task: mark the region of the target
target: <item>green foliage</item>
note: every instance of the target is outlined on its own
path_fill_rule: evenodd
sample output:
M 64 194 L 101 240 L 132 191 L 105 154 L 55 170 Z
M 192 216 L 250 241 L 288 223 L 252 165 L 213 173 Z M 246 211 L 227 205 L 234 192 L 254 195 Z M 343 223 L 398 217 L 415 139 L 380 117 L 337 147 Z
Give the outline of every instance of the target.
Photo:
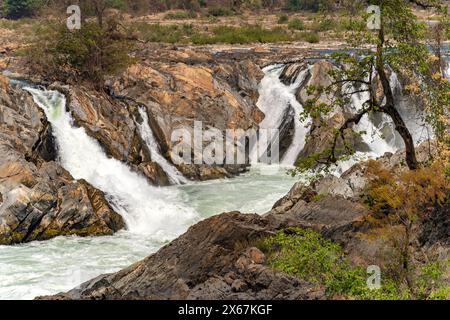
M 317 32 L 323 32 L 335 29 L 337 28 L 337 23 L 332 19 L 327 18 L 323 18 L 318 21 L 316 20 L 313 24 L 312 29 Z
M 331 7 L 332 1 L 328 0 L 288 0 L 287 3 L 287 9 L 293 11 L 305 10 L 318 11 L 328 10 Z
M 422 266 L 417 281 L 416 279 L 417 290 L 417 294 L 420 299 L 445 300 L 450 298 L 450 285 L 443 281 L 444 276 L 450 265 L 450 260 L 449 258 L 446 262 L 439 261 L 434 261 L 426 263 Z
M 111 8 L 113 8 L 119 10 L 126 10 L 128 6 L 126 0 L 108 0 L 107 2 L 107 6 Z
M 279 16 L 277 22 L 279 24 L 285 24 L 289 22 L 289 18 L 288 15 L 284 14 L 283 14 Z
M 366 284 L 367 275 L 364 269 L 350 264 L 344 257 L 341 247 L 331 241 L 324 239 L 318 232 L 308 229 L 290 228 L 279 232 L 273 237 L 266 238 L 260 241 L 259 246 L 266 254 L 268 258 L 268 264 L 274 268 L 295 276 L 301 279 L 320 286 L 325 286 L 327 294 L 330 296 L 338 295 L 350 298 L 371 298 L 372 294 Z M 395 295 L 388 288 L 384 295 Z
M 235 14 L 235 12 L 230 9 L 223 7 L 214 7 L 208 9 L 208 15 L 216 17 L 231 16 Z
M 6 17 L 13 19 L 18 19 L 24 17 L 28 17 L 34 15 L 41 7 L 44 1 L 40 0 L 5 0 L 3 4 L 3 10 Z
M 144 23 L 140 23 L 136 25 L 136 28 L 140 34 L 143 40 L 152 42 L 175 43 L 183 42 L 186 39 L 193 35 L 195 32 L 191 24 L 174 25 L 176 24 L 170 25 L 150 24 Z
M 117 30 L 117 24 L 113 21 L 109 21 L 107 26 L 101 28 L 98 23 L 91 21 L 86 21 L 80 30 L 70 31 L 66 26 L 52 23 L 48 24 L 42 23 L 36 31 L 36 39 L 26 53 L 31 68 L 37 72 L 49 78 L 60 80 L 77 79 L 81 78 L 94 84 L 101 86 L 105 77 L 119 72 L 126 68 L 134 61 L 129 55 L 133 45 Z
M 409 299 L 413 298 L 411 292 L 405 287 L 383 274 L 381 280 L 381 289 L 369 289 L 367 285 L 368 274 L 364 268 L 352 264 L 346 259 L 340 246 L 333 242 L 325 239 L 317 232 L 310 229 L 290 228 L 280 231 L 274 236 L 258 240 L 257 246 L 267 255 L 269 266 L 295 276 L 301 279 L 325 288 L 328 296 L 355 299 L 390 300 Z M 418 282 L 418 289 L 424 293 L 417 298 L 424 299 L 440 299 L 448 297 L 448 288 L 443 281 L 444 269 L 441 263 L 433 262 L 420 267 L 419 277 L 422 282 Z
M 320 41 L 320 36 L 317 32 L 313 32 L 314 31 L 310 32 L 305 32 L 301 34 L 302 39 L 310 43 L 319 43 Z
M 203 34 L 194 35 L 191 40 L 195 44 L 208 44 L 221 43 L 236 44 L 255 43 L 257 42 L 264 43 L 280 41 L 289 41 L 293 39 L 290 35 L 286 33 L 284 29 L 280 28 L 267 29 L 257 25 L 238 27 L 224 26 L 217 27 L 213 29 L 213 35 L 201 35 Z
M 194 19 L 198 16 L 197 15 L 194 11 L 180 11 L 176 12 L 171 12 L 166 14 L 164 18 L 168 20 L 177 20 Z
M 305 29 L 305 25 L 303 21 L 297 18 L 296 18 L 289 21 L 288 26 L 289 29 L 298 30 L 303 30 Z

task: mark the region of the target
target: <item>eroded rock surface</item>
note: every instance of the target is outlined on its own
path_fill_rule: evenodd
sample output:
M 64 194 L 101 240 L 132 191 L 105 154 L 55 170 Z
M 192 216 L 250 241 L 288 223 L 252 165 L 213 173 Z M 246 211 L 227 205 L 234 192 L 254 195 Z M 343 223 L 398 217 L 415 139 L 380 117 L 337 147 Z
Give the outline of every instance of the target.
M 121 217 L 109 206 L 102 192 L 96 189 L 85 181 L 77 181 L 65 170 L 58 163 L 54 162 L 57 152 L 55 142 L 51 133 L 51 128 L 44 115 L 28 93 L 20 88 L 9 85 L 8 79 L 1 77 L 0 96 L 0 192 L 1 196 L 0 207 L 0 244 L 10 244 L 26 242 L 36 240 L 45 240 L 60 235 L 69 235 L 74 234 L 82 236 L 109 235 L 125 227 Z
M 98 277 L 65 294 L 42 298 L 61 299 L 318 299 L 324 297 L 324 291 L 310 284 L 269 268 L 265 264 L 265 256 L 261 251 L 248 244 L 263 236 L 270 235 L 274 229 L 268 220 L 257 215 L 244 215 L 237 212 L 230 212 L 210 218 L 190 228 L 188 232 L 146 259 L 131 266 L 117 273 Z

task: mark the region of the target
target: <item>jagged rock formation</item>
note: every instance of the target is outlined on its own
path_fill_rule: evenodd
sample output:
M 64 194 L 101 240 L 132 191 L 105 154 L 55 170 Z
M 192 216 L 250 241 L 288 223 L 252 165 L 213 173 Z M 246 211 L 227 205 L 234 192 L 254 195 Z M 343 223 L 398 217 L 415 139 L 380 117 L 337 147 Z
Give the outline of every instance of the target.
M 117 273 L 98 277 L 67 293 L 47 298 L 58 299 L 315 299 L 324 297 L 324 293 L 321 289 L 264 266 L 265 258 L 263 253 L 249 244 L 260 237 L 271 234 L 273 230 L 268 219 L 255 215 L 244 215 L 237 212 L 231 212 L 210 218 L 190 228 L 188 232 L 150 257 Z
M 60 235 L 69 235 L 74 234 L 82 236 L 93 235 L 109 235 L 125 227 L 121 217 L 109 206 L 102 192 L 96 189 L 86 182 L 74 180 L 69 173 L 54 161 L 56 156 L 56 148 L 50 128 L 43 112 L 39 108 L 28 93 L 9 84 L 6 78 L 0 77 L 0 191 L 2 195 L 0 203 L 0 244 L 11 244 L 39 240 L 45 240 Z
M 260 67 L 247 58 L 241 61 L 236 61 L 228 57 L 216 58 L 212 53 L 184 48 L 169 50 L 162 48 L 154 50 L 145 47 L 141 53 L 142 59 L 138 64 L 131 66 L 122 76 L 110 80 L 110 88 L 114 96 L 146 106 L 152 120 L 151 124 L 161 146 L 162 153 L 170 160 L 170 150 L 175 146 L 171 136 L 173 131 L 179 129 L 185 129 L 193 138 L 194 121 L 201 121 L 204 129 L 213 127 L 223 132 L 227 129 L 242 129 L 257 128 L 257 124 L 262 120 L 264 116 L 255 105 L 258 98 L 258 85 L 263 75 Z M 179 170 L 188 177 L 201 180 L 229 176 L 240 172 L 246 167 L 236 166 L 213 166 L 206 169 L 202 166 L 180 165 Z M 155 55 L 159 56 L 158 60 L 152 59 Z

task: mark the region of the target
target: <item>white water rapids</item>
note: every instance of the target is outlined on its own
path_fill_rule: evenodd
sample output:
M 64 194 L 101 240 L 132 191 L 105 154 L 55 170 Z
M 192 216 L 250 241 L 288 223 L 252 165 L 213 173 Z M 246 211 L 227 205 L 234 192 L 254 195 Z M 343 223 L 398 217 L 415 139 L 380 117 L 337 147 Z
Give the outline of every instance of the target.
M 31 299 L 39 295 L 47 295 L 69 290 L 83 282 L 102 274 L 117 271 L 149 255 L 182 233 L 191 225 L 214 214 L 235 210 L 260 213 L 267 212 L 276 200 L 285 195 L 298 179 L 289 177 L 284 170 L 279 170 L 277 175 L 261 175 L 259 170 L 252 170 L 247 174 L 231 179 L 190 183 L 162 188 L 150 186 L 144 177 L 132 171 L 123 163 L 107 157 L 98 142 L 87 135 L 84 129 L 75 127 L 70 114 L 65 109 L 65 97 L 57 92 L 28 88 L 37 103 L 45 112 L 52 125 L 57 144 L 60 163 L 77 179 L 85 179 L 104 192 L 114 209 L 124 217 L 129 229 L 111 236 L 91 238 L 61 237 L 42 242 L 36 242 L 13 246 L 0 246 L 0 299 Z M 261 83 L 258 107 L 267 115 L 260 127 L 270 129 L 279 128 L 287 112 L 295 112 L 295 129 L 293 141 L 281 163 L 291 166 L 304 146 L 309 127 L 309 121 L 300 122 L 298 115 L 302 111 L 302 107 L 295 98 L 295 92 L 303 81 L 307 71 L 301 72 L 292 85 L 284 85 L 278 78 L 283 69 L 279 66 L 265 69 L 265 76 Z M 395 152 L 401 145 L 392 130 L 389 119 L 377 119 L 366 115 L 355 130 L 364 132 L 361 139 L 369 146 L 369 151 L 357 153 L 354 159 L 341 163 L 336 171 L 340 173 L 360 159 L 380 156 L 387 152 Z M 159 147 L 151 130 L 145 110 L 139 109 L 144 121 L 139 126 L 141 136 L 148 145 L 153 161 L 158 162 L 174 184 L 186 183 L 185 178 L 160 154 Z M 364 99 L 364 94 L 353 98 L 352 108 L 359 109 Z
M 164 189 L 150 186 L 144 177 L 132 171 L 123 163 L 113 158 L 108 158 L 97 141 L 87 135 L 84 128 L 77 128 L 73 125 L 71 116 L 66 110 L 66 104 L 65 97 L 58 92 L 26 88 L 32 94 L 35 101 L 45 112 L 54 130 L 59 157 L 62 166 L 70 172 L 75 179 L 84 179 L 97 188 L 105 192 L 109 201 L 116 211 L 122 215 L 130 231 L 137 233 L 151 234 L 160 239 L 171 239 L 181 232 L 197 218 L 195 211 L 177 201 L 177 195 L 175 191 L 169 192 Z
M 287 115 L 292 112 L 294 116 L 295 131 L 294 132 L 293 142 L 286 152 L 281 160 L 281 165 L 290 166 L 294 165 L 299 154 L 305 146 L 305 141 L 309 128 L 310 121 L 301 122 L 299 116 L 303 111 L 303 107 L 296 98 L 295 94 L 307 75 L 309 68 L 302 70 L 292 84 L 286 85 L 281 82 L 280 76 L 283 71 L 283 65 L 277 65 L 264 68 L 265 76 L 261 82 L 259 92 L 260 96 L 257 105 L 258 107 L 266 116 L 259 126 L 262 129 L 277 129 L 281 127 L 284 120 Z
M 147 112 L 144 106 L 139 106 L 139 112 L 143 120 L 142 124 L 138 124 L 138 125 L 142 139 L 145 141 L 151 153 L 152 161 L 156 162 L 164 171 L 167 175 L 169 179 L 172 184 L 184 184 L 189 181 L 166 159 L 161 155 L 159 145 L 155 138 L 149 123 Z
M 52 126 L 58 148 L 59 162 L 77 179 L 85 179 L 104 192 L 114 209 L 124 217 L 129 229 L 111 236 L 90 238 L 68 237 L 60 237 L 47 241 L 11 246 L 0 246 L 0 299 L 31 299 L 39 295 L 47 295 L 69 290 L 85 281 L 102 274 L 117 271 L 149 255 L 171 240 L 183 233 L 191 225 L 214 214 L 236 210 L 247 212 L 265 213 L 272 207 L 273 203 L 286 194 L 296 181 L 282 170 L 276 175 L 261 176 L 258 169 L 234 179 L 218 180 L 159 188 L 150 186 L 144 177 L 132 171 L 124 164 L 114 159 L 108 158 L 97 141 L 87 135 L 84 129 L 75 127 L 70 114 L 65 110 L 65 96 L 57 92 L 27 88 L 37 103 L 45 112 Z M 162 159 L 157 159 L 159 153 L 148 125 L 144 119 L 140 132 L 152 151 L 152 160 L 165 164 Z

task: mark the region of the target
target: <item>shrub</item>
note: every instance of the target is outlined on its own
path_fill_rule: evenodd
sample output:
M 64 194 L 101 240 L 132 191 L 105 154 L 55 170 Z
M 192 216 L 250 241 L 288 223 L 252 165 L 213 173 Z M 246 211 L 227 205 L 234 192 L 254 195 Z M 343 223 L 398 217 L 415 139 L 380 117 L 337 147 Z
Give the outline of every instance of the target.
M 329 10 L 331 6 L 332 2 L 333 1 L 327 0 L 288 0 L 287 3 L 287 9 L 292 11 L 307 10 L 315 11 L 324 10 Z
M 168 20 L 179 20 L 190 19 L 194 19 L 198 16 L 197 15 L 194 11 L 178 11 L 180 12 L 175 12 L 167 13 L 164 18 Z
M 289 22 L 289 18 L 288 15 L 284 14 L 283 14 L 279 16 L 278 19 L 277 23 L 280 24 L 285 24 Z
M 368 299 L 387 300 L 408 299 L 413 298 L 409 290 L 383 274 L 382 281 L 380 289 L 369 289 L 366 282 L 368 276 L 364 268 L 353 265 L 346 259 L 340 246 L 333 242 L 325 239 L 318 233 L 310 229 L 291 228 L 279 231 L 275 236 L 261 239 L 255 244 L 266 254 L 269 266 L 319 286 L 324 286 L 329 297 L 337 296 L 354 299 Z M 424 293 L 418 298 L 440 299 L 448 297 L 449 287 L 444 283 L 443 278 L 445 265 L 435 262 L 431 262 L 421 266 L 418 275 L 418 291 Z
M 214 7 L 208 9 L 208 15 L 216 17 L 229 16 L 234 15 L 234 12 L 231 10 L 227 8 L 221 7 Z
M 106 76 L 113 75 L 121 71 L 131 64 L 133 60 L 128 54 L 132 48 L 131 43 L 117 29 L 117 22 L 109 21 L 103 29 L 98 23 L 91 21 L 86 21 L 80 30 L 71 31 L 64 25 L 40 24 L 35 41 L 25 53 L 32 69 L 48 78 L 64 81 L 68 79 L 76 80 L 80 78 L 99 86 L 103 86 L 103 81 Z
M 292 20 L 288 23 L 288 27 L 289 29 L 298 30 L 304 30 L 305 28 L 305 24 L 300 19 L 296 18 Z
M 335 21 L 333 19 L 329 19 L 328 18 L 318 21 L 315 22 L 312 27 L 313 30 L 319 32 L 323 32 L 328 31 L 334 29 L 336 29 L 337 26 Z
M 320 286 L 325 285 L 328 296 L 332 296 L 337 294 L 358 297 L 366 295 L 367 287 L 365 282 L 366 274 L 362 268 L 351 266 L 344 258 L 342 249 L 336 244 L 331 241 L 325 239 L 318 233 L 310 229 L 290 228 L 278 232 L 275 236 L 263 239 L 259 244 L 260 249 L 267 255 L 269 265 L 274 268 L 295 276 L 301 279 Z
M 319 43 L 320 41 L 320 37 L 318 33 L 316 32 L 306 32 L 302 34 L 302 39 L 310 43 Z
M 141 36 L 145 41 L 154 42 L 171 43 L 175 43 L 182 42 L 185 38 L 187 39 L 192 36 L 194 36 L 194 31 L 193 26 L 189 24 L 175 25 L 177 24 L 166 25 L 154 24 L 140 23 L 136 25 L 136 27 Z
M 265 43 L 281 41 L 287 41 L 292 40 L 291 36 L 286 33 L 284 29 L 280 28 L 267 29 L 257 25 L 240 27 L 223 26 L 217 27 L 213 29 L 213 35 L 208 35 L 200 34 L 194 35 L 191 39 L 194 44 L 212 44 L 217 43 L 240 44 L 260 42 L 261 43 Z
M 3 4 L 3 10 L 6 17 L 13 19 L 18 19 L 24 17 L 28 17 L 34 15 L 37 11 L 42 5 L 42 0 L 5 0 Z

